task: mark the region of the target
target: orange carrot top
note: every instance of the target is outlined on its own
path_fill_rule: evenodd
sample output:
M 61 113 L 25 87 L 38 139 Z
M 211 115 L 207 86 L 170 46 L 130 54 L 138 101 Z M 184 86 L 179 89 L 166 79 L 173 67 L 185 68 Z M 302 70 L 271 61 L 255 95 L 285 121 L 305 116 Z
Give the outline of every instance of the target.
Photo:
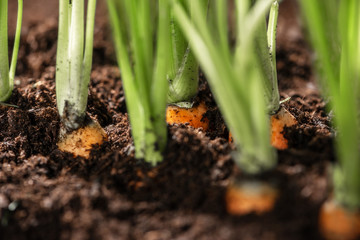
M 195 128 L 201 128 L 205 131 L 208 129 L 209 125 L 209 121 L 207 117 L 205 115 L 207 111 L 207 107 L 206 107 L 205 103 L 201 102 L 200 104 L 194 107 L 190 108 L 182 108 L 177 106 L 171 105 L 170 104 L 167 108 L 166 115 L 166 120 L 168 124 L 184 124 L 188 123 L 191 126 Z

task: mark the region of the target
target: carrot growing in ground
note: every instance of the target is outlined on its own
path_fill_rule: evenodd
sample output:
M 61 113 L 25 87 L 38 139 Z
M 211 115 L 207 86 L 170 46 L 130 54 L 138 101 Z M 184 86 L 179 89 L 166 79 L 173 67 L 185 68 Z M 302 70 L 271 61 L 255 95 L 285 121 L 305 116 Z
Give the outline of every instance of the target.
M 288 148 L 288 141 L 285 137 L 283 132 L 285 127 L 289 127 L 297 124 L 297 121 L 295 117 L 285 108 L 281 106 L 279 110 L 274 114 L 272 114 L 270 119 L 271 129 L 271 145 L 280 150 L 283 150 Z M 283 100 L 287 102 L 288 99 Z
M 58 40 L 56 64 L 56 89 L 57 107 L 61 118 L 62 126 L 58 146 L 60 150 L 73 153 L 76 156 L 80 156 L 88 158 L 93 144 L 102 144 L 106 137 L 105 132 L 97 122 L 86 117 L 86 110 L 92 61 L 94 22 L 95 18 L 96 0 L 88 0 L 86 33 L 84 42 L 84 0 L 71 1 L 67 0 L 59 0 L 59 21 Z
M 276 153 L 269 140 L 269 112 L 277 111 L 279 107 L 275 63 L 268 50 L 268 41 L 266 35 L 265 15 L 269 11 L 269 7 L 273 5 L 272 11 L 277 10 L 277 2 L 272 0 L 257 1 L 252 6 L 252 1 L 236 0 L 237 36 L 235 48 L 231 49 L 228 43 L 227 10 L 227 1 L 213 1 L 209 4 L 214 4 L 208 22 L 205 8 L 197 1 L 188 0 L 186 4 L 194 4 L 193 20 L 191 22 L 190 17 L 181 4 L 174 2 L 174 14 L 177 21 L 189 41 L 194 53 L 207 77 L 211 89 L 227 124 L 231 131 L 238 149 L 234 156 L 237 164 L 244 174 L 252 176 L 251 179 L 256 179 L 255 176 L 271 169 L 276 165 Z M 235 184 L 230 187 L 227 194 L 228 206 L 228 211 L 233 214 L 246 214 L 252 212 L 262 213 L 270 210 L 275 203 L 277 192 L 271 185 L 255 180 L 250 180 Z M 270 21 L 269 25 L 276 24 L 276 21 Z
M 301 0 L 300 4 L 308 29 L 310 40 L 317 55 L 316 63 L 321 84 L 323 88 L 323 95 L 329 98 L 331 109 L 334 113 L 333 123 L 337 132 L 335 140 L 337 157 L 338 161 L 334 164 L 332 172 L 333 188 L 333 193 L 321 209 L 319 222 L 321 231 L 327 239 L 358 239 L 360 235 L 360 154 L 359 150 L 360 144 L 360 107 L 359 103 L 360 93 L 359 85 L 360 81 L 360 2 L 356 0 L 339 1 L 333 0 Z
M 202 102 L 195 106 L 191 103 L 192 106 L 188 108 L 189 107 L 182 107 L 175 105 L 168 105 L 167 107 L 166 116 L 166 120 L 168 124 L 187 124 L 187 123 L 191 126 L 195 128 L 202 128 L 205 132 L 209 127 L 209 120 L 206 116 L 206 114 L 208 110 L 206 104 Z
M 279 4 L 275 1 L 271 8 L 269 16 L 267 30 L 265 19 L 261 25 L 261 28 L 255 38 L 256 51 L 263 74 L 267 76 L 264 80 L 264 89 L 268 112 L 271 116 L 270 120 L 271 138 L 270 136 L 271 145 L 280 150 L 288 149 L 288 140 L 284 137 L 283 132 L 285 126 L 288 127 L 297 124 L 295 117 L 284 108 L 281 104 L 283 101 L 287 101 L 288 99 L 281 101 L 278 89 L 277 73 L 276 68 L 276 35 L 278 12 Z M 231 132 L 228 140 L 233 141 Z
M 270 120 L 271 128 L 271 145 L 280 150 L 288 149 L 288 141 L 283 134 L 284 127 L 288 127 L 297 124 L 295 117 L 283 107 L 282 108 L 281 103 L 287 101 L 287 99 L 280 101 L 277 76 L 276 63 L 276 34 L 279 3 L 276 1 L 272 4 L 268 21 L 269 23 L 266 31 L 266 23 L 262 23 L 262 28 L 259 32 L 256 38 L 257 51 L 262 67 L 264 73 L 269 79 L 265 79 L 264 86 L 265 84 L 265 95 L 268 103 L 268 111 L 271 116 Z M 262 58 L 267 54 L 269 54 L 269 58 Z
M 135 148 L 135 158 L 142 159 L 154 165 L 163 160 L 162 151 L 165 149 L 167 140 L 167 130 L 165 118 L 166 105 L 168 90 L 167 74 L 169 68 L 170 48 L 170 12 L 168 0 L 147 1 L 139 0 L 107 0 L 111 25 L 112 25 L 117 57 L 122 76 L 127 106 Z M 154 26 L 153 22 L 157 22 L 157 26 Z M 156 3 L 155 7 L 151 5 Z
M 173 12 L 171 10 L 171 21 L 170 25 L 171 29 L 171 52 L 170 65 L 168 75 L 169 87 L 167 103 L 169 103 L 166 114 L 166 120 L 168 124 L 181 123 L 189 123 L 189 125 L 195 128 L 199 128 L 201 127 L 205 130 L 207 130 L 209 125 L 209 120 L 206 118 L 207 106 L 202 102 L 193 107 L 193 99 L 196 95 L 198 91 L 199 79 L 199 65 L 188 43 L 174 18 Z M 193 4 L 191 4 L 188 9 L 185 4 L 185 0 L 177 0 L 185 9 L 191 15 Z M 209 0 L 200 0 L 207 4 Z
M 11 64 L 9 70 L 8 53 L 8 0 L 1 0 L 0 5 L 0 106 L 4 102 L 8 100 L 12 93 L 14 85 L 14 79 L 19 48 L 22 19 L 23 4 L 23 0 L 18 0 L 18 11 L 17 20 L 16 31 L 12 56 Z

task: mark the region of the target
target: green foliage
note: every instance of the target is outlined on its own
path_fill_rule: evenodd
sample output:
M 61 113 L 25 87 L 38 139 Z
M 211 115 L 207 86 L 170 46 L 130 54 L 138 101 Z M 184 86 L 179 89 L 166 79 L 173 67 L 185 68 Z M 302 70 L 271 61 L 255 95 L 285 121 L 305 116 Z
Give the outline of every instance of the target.
M 167 135 L 167 131 L 165 119 L 165 114 L 168 89 L 167 75 L 169 68 L 171 46 L 170 33 L 170 8 L 168 0 L 147 1 L 139 0 L 107 0 L 111 25 L 113 29 L 113 34 L 117 58 L 121 72 L 128 111 L 135 148 L 135 157 L 139 159 L 144 159 L 154 165 L 162 160 L 162 152 L 166 145 Z
M 279 107 L 275 63 L 275 37 L 277 9 L 277 2 L 272 0 L 261 0 L 252 5 L 250 0 L 236 0 L 236 44 L 234 50 L 230 47 L 228 39 L 227 9 L 227 1 L 211 1 L 209 15 L 207 15 L 207 2 L 187 0 L 184 4 L 189 8 L 193 3 L 192 22 L 188 13 L 181 4 L 174 0 L 174 16 L 189 41 L 194 53 L 207 77 L 212 91 L 223 115 L 225 120 L 233 135 L 239 151 L 236 157 L 238 165 L 247 173 L 254 174 L 270 169 L 276 164 L 276 154 L 269 141 L 269 120 L 268 111 L 275 111 Z M 269 38 L 266 37 L 266 25 L 265 16 L 271 4 L 275 4 L 270 19 Z M 260 46 L 262 50 L 257 50 Z
M 9 70 L 8 53 L 8 0 L 1 0 L 0 3 L 0 102 L 4 102 L 10 97 L 13 90 L 15 73 L 17 60 L 20 41 L 21 26 L 22 20 L 23 0 L 18 0 L 18 10 L 16 30 L 11 65 Z
M 168 75 L 169 86 L 168 97 L 168 103 L 172 103 L 177 105 L 181 107 L 187 107 L 192 105 L 191 99 L 197 94 L 198 89 L 199 75 L 199 65 L 195 58 L 194 54 L 191 50 L 187 41 L 182 33 L 180 28 L 178 24 L 175 20 L 171 10 L 171 20 L 170 24 L 171 30 L 171 52 L 170 65 Z M 176 0 L 184 6 L 184 0 Z M 191 6 L 186 11 L 191 14 L 192 10 Z M 198 0 L 203 1 L 205 0 Z
M 334 182 L 335 198 L 346 207 L 353 209 L 359 209 L 360 205 L 360 154 L 359 150 L 360 144 L 360 98 L 360 90 L 359 86 L 360 82 L 360 2 L 357 0 L 348 0 L 344 1 L 332 0 L 301 0 L 300 3 L 305 22 L 307 23 L 310 40 L 313 46 L 317 56 L 316 63 L 321 84 L 323 88 L 324 95 L 329 98 L 331 108 L 334 112 L 334 125 L 337 131 L 336 138 L 336 142 L 338 162 L 334 169 L 333 178 Z

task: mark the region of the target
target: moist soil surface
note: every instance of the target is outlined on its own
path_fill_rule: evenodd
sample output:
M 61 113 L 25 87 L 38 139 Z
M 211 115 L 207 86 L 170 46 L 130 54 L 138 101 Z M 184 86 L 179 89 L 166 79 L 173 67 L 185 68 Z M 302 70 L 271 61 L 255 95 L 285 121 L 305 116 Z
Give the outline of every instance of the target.
M 115 60 L 104 1 L 99 1 L 97 10 L 94 49 L 94 57 L 88 104 L 88 115 L 99 122 L 108 134 L 108 141 L 101 146 L 95 147 L 88 160 L 59 151 L 56 145 L 60 126 L 55 97 L 55 60 L 57 37 L 57 2 L 42 0 L 25 1 L 23 26 L 15 89 L 9 103 L 17 107 L 0 106 L 0 239 L 216 239 L 321 239 L 317 225 L 317 220 L 320 206 L 328 196 L 329 182 L 326 171 L 333 160 L 333 130 L 329 127 L 330 119 L 325 110 L 327 104 L 321 98 L 312 73 L 310 52 L 303 35 L 296 4 L 293 0 L 286 0 L 281 3 L 278 28 L 277 61 L 279 84 L 282 99 L 292 97 L 284 105 L 297 119 L 298 125 L 285 129 L 285 135 L 289 140 L 289 150 L 278 151 L 279 165 L 263 177 L 277 185 L 280 195 L 273 211 L 260 216 L 254 214 L 238 217 L 226 213 L 224 194 L 231 181 L 242 176 L 232 158 L 231 151 L 235 148 L 228 141 L 228 132 L 205 80 L 201 77 L 200 93 L 196 101 L 205 100 L 210 110 L 206 116 L 212 121 L 208 132 L 182 125 L 168 126 L 168 144 L 163 162 L 154 167 L 135 159 L 120 73 Z M 16 1 L 10 1 L 10 43 L 11 50 L 15 25 Z

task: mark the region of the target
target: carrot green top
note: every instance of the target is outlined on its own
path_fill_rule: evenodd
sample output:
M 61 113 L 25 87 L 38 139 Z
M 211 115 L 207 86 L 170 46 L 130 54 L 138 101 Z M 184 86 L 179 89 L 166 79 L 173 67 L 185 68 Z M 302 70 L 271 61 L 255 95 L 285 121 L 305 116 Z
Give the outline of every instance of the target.
M 10 69 L 9 71 L 8 52 L 8 25 L 7 27 L 8 19 L 8 0 L 1 0 L 0 5 L 0 102 L 4 102 L 7 101 L 11 94 L 13 89 L 16 66 L 20 41 L 20 37 L 22 20 L 23 2 L 22 0 L 18 0 L 18 10 L 16 30 L 15 38 Z

